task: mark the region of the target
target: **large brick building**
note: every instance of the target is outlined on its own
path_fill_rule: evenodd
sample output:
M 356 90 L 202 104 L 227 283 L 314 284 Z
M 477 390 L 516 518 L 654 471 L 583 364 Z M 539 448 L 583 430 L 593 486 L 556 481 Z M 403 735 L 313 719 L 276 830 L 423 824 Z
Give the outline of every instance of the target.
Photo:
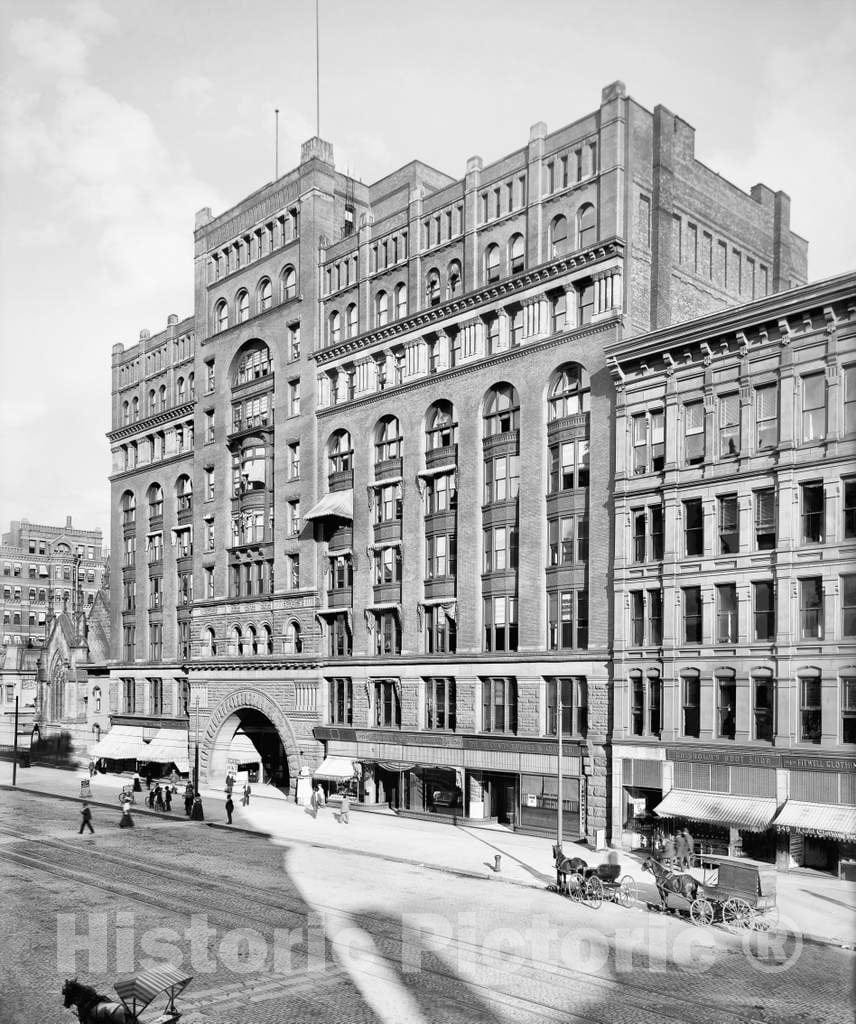
M 856 851 L 856 278 L 849 274 L 610 345 L 606 352 L 616 390 L 614 637 L 614 702 L 612 740 L 612 833 L 630 843 L 650 810 L 690 829 L 700 843 L 799 864 L 832 868 Z
M 331 145 L 317 138 L 305 143 L 299 166 L 215 218 L 207 208 L 196 216 L 195 317 L 113 352 L 113 547 L 115 724 L 140 731 L 199 722 L 202 770 L 214 779 L 256 752 L 268 779 L 293 788 L 300 768 L 325 762 L 324 775 L 359 773 L 359 797 L 423 813 L 450 806 L 472 817 L 494 816 L 537 831 L 555 827 L 557 695 L 563 702 L 565 820 L 574 835 L 607 827 L 612 782 L 609 765 L 614 383 L 604 351 L 632 336 L 804 283 L 807 245 L 789 230 L 789 198 L 760 184 L 745 194 L 694 158 L 694 129 L 660 106 L 651 114 L 615 83 L 604 89 L 600 108 L 554 133 L 537 123 L 521 148 L 489 164 L 474 156 L 457 180 L 416 160 L 369 186 L 336 171 Z

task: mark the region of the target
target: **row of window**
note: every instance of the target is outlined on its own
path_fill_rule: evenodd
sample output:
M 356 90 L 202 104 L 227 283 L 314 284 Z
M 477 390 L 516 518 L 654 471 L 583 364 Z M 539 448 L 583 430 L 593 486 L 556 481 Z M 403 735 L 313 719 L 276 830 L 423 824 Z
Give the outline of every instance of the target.
M 50 577 L 50 566 L 43 564 L 38 565 L 30 564 L 28 568 L 28 578 L 33 579 Z M 21 563 L 3 563 L 3 576 L 16 578 L 23 576 L 23 567 Z M 86 581 L 95 582 L 96 572 L 95 568 L 80 567 L 77 571 L 77 577 L 80 582 Z M 69 580 L 73 579 L 73 567 L 69 565 L 56 565 L 55 570 L 55 578 Z M 19 594 L 21 588 L 15 588 Z
M 300 231 L 300 211 L 298 206 L 294 206 L 267 223 L 258 226 L 230 243 L 211 255 L 209 277 L 211 281 L 217 280 L 271 254 L 277 249 L 297 239 Z
M 274 302 L 274 285 L 270 277 L 265 276 L 257 284 L 252 299 L 248 289 L 242 288 L 236 294 L 233 301 L 234 313 L 226 298 L 219 298 L 214 304 L 214 332 L 219 333 L 226 330 L 234 323 L 241 323 L 271 308 Z M 297 297 L 297 275 L 295 269 L 291 264 L 282 269 L 278 281 L 278 301 L 283 304 Z
M 195 399 L 195 376 L 192 371 L 186 377 L 180 376 L 176 379 L 172 405 L 180 405 Z M 146 417 L 169 408 L 167 385 L 163 384 L 158 388 L 151 388 L 148 393 L 148 399 L 143 413 Z M 122 426 L 138 421 L 141 416 L 141 405 L 139 396 L 135 396 L 122 402 L 121 420 Z
M 31 604 L 43 604 L 51 600 L 55 602 L 59 600 L 61 595 L 69 596 L 70 591 L 66 590 L 62 591 L 31 588 L 24 593 L 21 588 L 3 587 L 3 603 L 20 603 L 25 599 Z M 90 603 L 94 596 L 92 592 L 87 592 Z M 94 582 L 94 577 L 88 582 Z
M 131 441 L 119 446 L 114 452 L 117 457 L 114 467 L 117 471 L 127 471 L 135 469 L 139 466 L 153 463 L 176 455 L 191 452 L 194 446 L 194 426 L 191 420 L 162 431 L 157 431 L 137 441 Z
M 194 337 L 192 332 L 174 339 L 173 344 L 172 360 L 173 364 L 183 362 L 193 356 L 195 350 Z M 145 376 L 147 377 L 166 369 L 167 351 L 168 346 L 164 345 L 147 353 L 145 357 Z M 140 357 L 137 358 L 119 368 L 119 389 L 123 388 L 139 381 L 141 368 Z M 142 332 L 141 341 L 148 341 L 148 332 Z
M 719 739 L 734 741 L 740 733 L 755 741 L 773 743 L 780 735 L 778 681 L 767 671 L 754 674 L 747 680 L 737 680 L 732 670 L 719 669 L 715 675 L 711 694 L 703 699 L 705 692 L 698 669 L 686 669 L 680 674 L 680 721 L 675 723 L 677 732 L 683 737 L 699 739 L 703 728 Z M 856 743 L 856 668 L 839 673 L 837 709 L 834 702 L 822 701 L 823 681 L 815 670 L 797 678 L 797 720 L 796 737 L 799 742 L 820 744 L 825 730 L 836 738 L 832 742 Z M 660 737 L 664 726 L 663 683 L 657 670 L 633 670 L 629 676 L 629 731 L 632 735 Z

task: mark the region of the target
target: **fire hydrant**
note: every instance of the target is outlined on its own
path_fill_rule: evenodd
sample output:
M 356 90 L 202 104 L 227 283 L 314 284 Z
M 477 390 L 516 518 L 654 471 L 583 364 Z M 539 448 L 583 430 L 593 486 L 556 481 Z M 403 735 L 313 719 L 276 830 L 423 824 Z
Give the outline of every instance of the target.
M 501 855 L 496 853 L 495 858 L 494 871 L 498 873 L 501 871 Z

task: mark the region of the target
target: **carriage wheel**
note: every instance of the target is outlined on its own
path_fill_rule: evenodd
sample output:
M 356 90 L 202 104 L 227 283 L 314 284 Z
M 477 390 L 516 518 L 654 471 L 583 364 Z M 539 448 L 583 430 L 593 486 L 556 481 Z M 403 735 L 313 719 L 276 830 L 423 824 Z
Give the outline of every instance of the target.
M 713 923 L 714 917 L 714 908 L 710 901 L 703 897 L 699 897 L 693 901 L 690 907 L 690 916 L 692 921 L 696 926 L 703 927 L 709 926 Z
M 761 931 L 766 931 L 773 930 L 778 926 L 779 920 L 779 912 L 778 907 L 774 906 L 760 912 L 756 911 L 753 920 L 754 929 Z
M 625 875 L 620 880 L 615 899 L 622 907 L 629 908 L 635 903 L 638 897 L 638 888 L 635 879 L 629 875 Z
M 723 922 L 730 931 L 739 932 L 751 929 L 753 924 L 754 911 L 747 901 L 738 897 L 732 897 L 726 901 L 722 909 Z
M 585 883 L 583 902 L 593 909 L 599 909 L 603 902 L 603 888 L 601 880 L 596 876 L 592 876 Z

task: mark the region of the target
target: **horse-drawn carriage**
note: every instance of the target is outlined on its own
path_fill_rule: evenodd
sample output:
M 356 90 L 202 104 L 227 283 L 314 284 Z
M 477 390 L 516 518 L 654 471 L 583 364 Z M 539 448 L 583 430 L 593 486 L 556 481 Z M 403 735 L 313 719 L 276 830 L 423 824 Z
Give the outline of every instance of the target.
M 166 995 L 166 1003 L 158 1015 L 145 1017 L 145 1024 L 177 1024 L 182 1014 L 175 1006 L 175 1000 L 193 978 L 171 964 L 164 964 L 157 967 L 131 975 L 116 982 L 114 986 L 120 1001 L 116 1001 L 73 979 L 66 980 L 62 992 L 65 1008 L 75 1006 L 80 1024 L 144 1024 L 141 1015 L 162 995 Z
M 695 874 L 691 871 L 678 871 L 650 857 L 643 864 L 643 869 L 653 874 L 660 899 L 660 909 L 687 914 L 694 924 L 703 927 L 719 922 L 735 932 L 751 929 L 764 930 L 775 927 L 778 921 L 778 912 L 776 904 L 776 877 L 774 866 L 743 859 L 722 857 L 704 860 Z
M 628 874 L 620 877 L 620 867 L 612 853 L 608 863 L 590 868 L 585 860 L 577 857 L 567 858 L 558 845 L 554 845 L 553 851 L 557 877 L 556 884 L 548 888 L 577 902 L 581 902 L 594 909 L 600 908 L 604 900 L 614 902 L 624 907 L 631 907 L 637 899 L 637 886 L 633 877 Z

